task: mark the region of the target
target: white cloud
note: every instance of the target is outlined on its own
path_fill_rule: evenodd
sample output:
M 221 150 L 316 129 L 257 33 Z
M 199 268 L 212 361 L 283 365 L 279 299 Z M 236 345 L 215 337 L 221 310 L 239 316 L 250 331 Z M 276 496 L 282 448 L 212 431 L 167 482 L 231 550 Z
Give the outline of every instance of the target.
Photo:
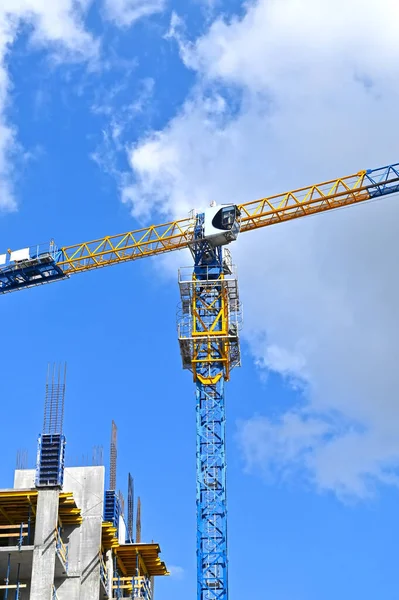
M 54 0 L 50 3 L 46 0 L 2 0 L 0 11 L 2 27 L 2 37 L 12 34 L 16 35 L 19 26 L 23 23 L 29 24 L 32 28 L 31 39 L 33 43 L 46 45 L 53 44 L 62 52 L 67 51 L 69 59 L 76 57 L 88 58 L 97 55 L 98 49 L 98 44 L 84 27 L 83 16 L 93 0 Z M 13 36 L 8 41 L 9 46 L 14 40 Z
M 366 435 L 347 424 L 331 419 L 309 415 L 308 411 L 292 410 L 285 413 L 276 422 L 258 415 L 239 424 L 238 439 L 245 461 L 247 471 L 258 471 L 269 480 L 271 477 L 286 480 L 299 473 L 306 476 L 316 488 L 333 490 L 342 499 L 347 500 L 354 496 L 366 498 L 374 494 L 376 481 L 384 484 L 399 485 L 399 479 L 396 473 L 386 468 L 396 466 L 398 452 L 397 439 L 375 430 Z
M 165 0 L 105 0 L 106 15 L 110 19 L 116 22 L 120 26 L 129 26 L 141 18 L 150 16 L 163 10 L 165 6 Z
M 88 8 L 91 0 L 17 0 L 2 0 L 0 7 L 0 210 L 13 210 L 17 207 L 13 187 L 13 158 L 18 149 L 15 127 L 7 119 L 6 114 L 10 99 L 11 84 L 8 73 L 8 63 L 13 44 L 17 37 L 21 26 L 25 24 L 31 27 L 30 40 L 33 45 L 45 46 L 51 50 L 55 58 L 65 60 L 89 60 L 96 57 L 98 50 L 98 44 L 85 29 L 83 22 L 84 11 Z
M 173 577 L 180 580 L 183 579 L 185 573 L 184 569 L 180 566 L 170 565 L 168 568 L 171 575 Z
M 315 418 L 310 417 L 305 419 L 302 415 L 293 411 L 285 413 L 278 422 L 278 426 L 274 425 L 266 418 L 258 415 L 249 420 L 242 423 L 239 430 L 239 438 L 248 468 L 261 464 L 265 474 L 269 474 L 276 466 L 283 465 L 283 469 L 279 468 L 280 473 L 287 474 L 293 466 L 310 460 L 315 447 L 319 446 L 322 439 L 330 430 L 329 425 Z
M 325 0 L 260 0 L 249 4 L 243 19 L 217 20 L 203 37 L 190 44 L 181 39 L 181 23 L 175 18 L 170 35 L 178 40 L 184 64 L 197 72 L 197 82 L 184 106 L 162 131 L 154 132 L 130 149 L 129 156 L 134 178 L 123 194 L 135 214 L 181 215 L 210 201 L 239 202 L 399 160 L 396 119 L 399 96 L 399 41 L 397 27 L 399 7 L 395 0 L 367 1 Z M 245 309 L 244 335 L 260 368 L 276 371 L 289 381 L 303 384 L 298 405 L 276 420 L 258 416 L 241 426 L 241 441 L 249 467 L 284 472 L 300 465 L 319 488 L 346 494 L 367 495 L 375 482 L 396 483 L 395 470 L 399 461 L 399 371 L 397 364 L 399 329 L 398 241 L 397 228 L 399 213 L 398 198 L 394 198 L 245 234 L 232 249 L 239 268 L 241 291 Z M 277 399 L 265 398 L 265 410 L 276 406 Z

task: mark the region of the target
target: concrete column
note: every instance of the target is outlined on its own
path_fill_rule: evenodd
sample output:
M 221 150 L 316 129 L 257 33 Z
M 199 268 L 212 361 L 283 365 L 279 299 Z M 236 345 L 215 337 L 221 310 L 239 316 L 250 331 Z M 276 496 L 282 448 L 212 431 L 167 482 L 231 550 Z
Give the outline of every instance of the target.
M 80 507 L 84 516 L 80 536 L 80 558 L 81 586 L 79 600 L 96 600 L 100 594 L 100 564 L 99 553 L 101 545 L 104 486 L 104 467 L 88 467 L 84 468 L 73 470 L 75 479 L 82 482 Z
M 39 490 L 35 526 L 35 532 L 33 558 L 31 586 L 30 600 L 52 600 L 55 566 L 56 544 L 55 534 L 58 520 L 59 498 L 59 490 L 49 489 L 44 490 Z
M 109 549 L 106 553 L 106 561 L 105 561 L 107 573 L 108 581 L 108 590 L 107 588 L 108 598 L 111 600 L 113 597 L 113 579 L 114 575 L 113 564 L 113 560 L 112 549 Z

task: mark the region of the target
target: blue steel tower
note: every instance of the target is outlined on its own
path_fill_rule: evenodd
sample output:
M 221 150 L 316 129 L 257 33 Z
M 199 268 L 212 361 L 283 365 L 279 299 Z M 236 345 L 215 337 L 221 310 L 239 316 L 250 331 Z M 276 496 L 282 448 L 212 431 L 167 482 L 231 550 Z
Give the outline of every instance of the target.
M 219 246 L 214 246 L 203 237 L 204 215 L 200 213 L 196 220 L 194 243 L 190 246 L 194 259 L 194 269 L 180 269 L 179 276 L 181 307 L 179 318 L 179 339 L 183 363 L 183 367 L 192 371 L 196 389 L 197 440 L 196 445 L 197 477 L 197 600 L 228 600 L 227 522 L 224 383 L 229 379 L 231 369 L 240 363 L 238 328 L 240 320 L 240 305 L 238 295 L 237 279 L 234 275 L 228 250 Z

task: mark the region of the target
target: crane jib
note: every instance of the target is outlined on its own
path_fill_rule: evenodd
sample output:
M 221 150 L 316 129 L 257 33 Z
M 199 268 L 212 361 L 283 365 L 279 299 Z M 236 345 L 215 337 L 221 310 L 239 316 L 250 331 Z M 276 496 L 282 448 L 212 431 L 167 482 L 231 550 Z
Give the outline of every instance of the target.
M 0 294 L 7 293 L 68 278 L 69 275 L 189 247 L 194 238 L 195 218 L 190 218 L 129 232 L 121 235 L 107 237 L 70 247 L 57 248 L 54 242 L 41 246 L 0 254 Z M 277 223 L 385 196 L 399 192 L 399 164 L 393 164 L 378 169 L 361 171 L 357 174 L 238 205 L 241 221 L 241 233 Z
M 399 192 L 399 174 L 395 170 L 396 176 L 381 182 L 372 181 L 364 185 L 354 186 L 349 189 L 344 180 L 337 180 L 334 184 L 334 192 L 329 189 L 324 191 L 322 185 L 328 185 L 324 184 L 269 198 L 262 199 L 255 202 L 247 203 L 239 206 L 242 216 L 241 231 L 246 231 L 285 221 L 358 203 Z M 367 177 L 363 174 L 358 180 Z

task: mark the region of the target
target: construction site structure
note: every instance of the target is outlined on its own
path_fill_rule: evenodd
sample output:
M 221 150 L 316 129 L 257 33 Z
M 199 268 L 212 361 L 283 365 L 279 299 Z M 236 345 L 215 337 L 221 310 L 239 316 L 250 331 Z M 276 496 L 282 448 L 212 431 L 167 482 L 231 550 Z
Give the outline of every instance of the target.
M 44 427 L 39 437 L 36 469 L 16 469 L 13 489 L 0 489 L 0 597 L 6 600 L 113 600 L 124 598 L 154 600 L 154 577 L 169 575 L 165 563 L 159 558 L 160 548 L 157 543 L 143 543 L 131 538 L 116 489 L 107 489 L 105 467 L 101 465 L 72 467 L 65 467 L 65 437 L 62 432 L 65 386 L 65 370 L 51 368 L 47 384 Z M 112 426 L 111 464 L 116 454 L 115 422 Z
M 241 363 L 238 337 L 241 315 L 237 281 L 230 255 L 225 246 L 236 240 L 239 234 L 276 224 L 376 199 L 399 192 L 399 164 L 392 164 L 375 169 L 362 170 L 354 174 L 245 203 L 218 206 L 214 203 L 186 218 L 60 248 L 52 241 L 44 246 L 28 247 L 0 254 L 0 294 L 67 279 L 72 275 L 185 248 L 190 250 L 194 260 L 194 268 L 179 273 L 181 301 L 178 323 L 178 334 L 183 366 L 191 371 L 196 388 L 197 437 L 196 453 L 197 473 L 197 600 L 228 600 L 227 510 L 226 491 L 225 410 L 224 382 L 229 380 L 232 369 Z M 116 509 L 116 502 L 109 489 L 106 510 Z M 62 440 L 59 441 L 58 453 L 62 453 Z

